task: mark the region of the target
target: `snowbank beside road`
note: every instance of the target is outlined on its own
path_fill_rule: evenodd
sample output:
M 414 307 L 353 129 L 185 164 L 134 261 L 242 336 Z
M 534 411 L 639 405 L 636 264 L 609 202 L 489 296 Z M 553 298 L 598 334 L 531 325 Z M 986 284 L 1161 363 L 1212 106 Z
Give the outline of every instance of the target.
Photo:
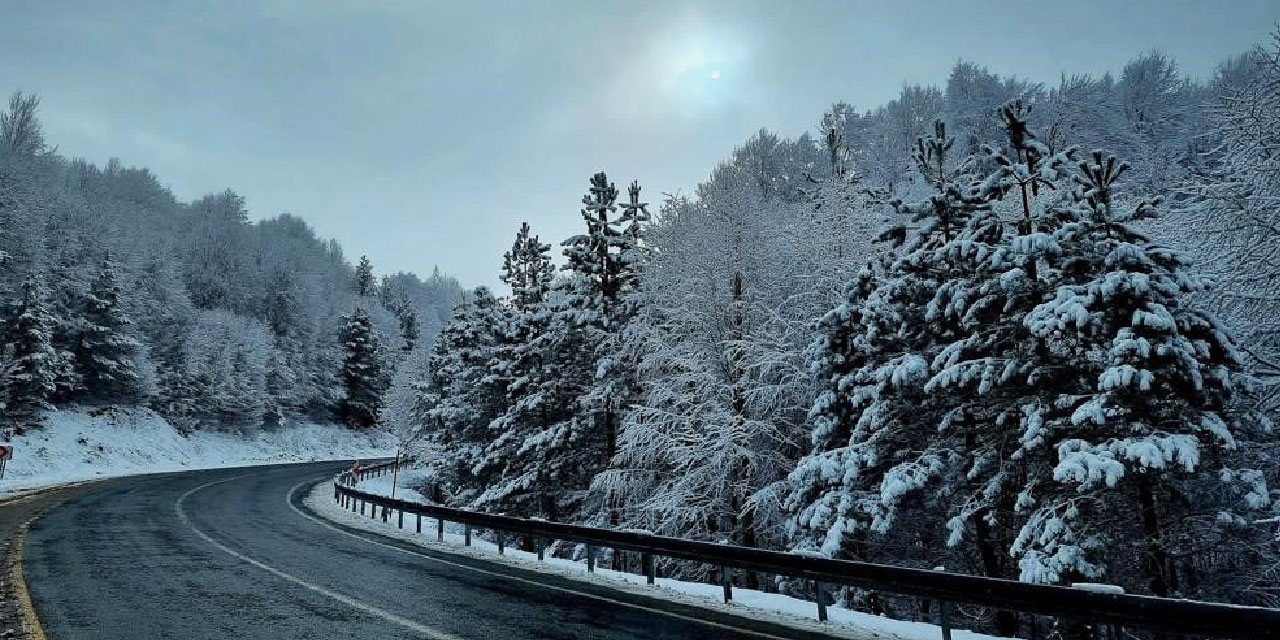
M 248 430 L 243 433 L 200 431 L 185 436 L 151 410 L 102 408 L 87 410 L 67 410 L 48 412 L 44 427 L 11 440 L 14 452 L 0 483 L 0 494 L 63 483 L 126 475 L 224 467 L 337 459 L 387 457 L 395 450 L 394 440 L 385 433 L 356 432 L 340 426 L 311 424 Z
M 734 587 L 732 603 L 723 603 L 721 585 L 658 578 L 655 586 L 646 585 L 644 576 L 597 567 L 595 573 L 587 573 L 585 561 L 551 557 L 539 562 L 535 554 L 507 547 L 504 555 L 498 555 L 496 545 L 476 534 L 471 547 L 463 546 L 463 526 L 456 523 L 447 523 L 444 544 L 436 542 L 436 523 L 427 517 L 420 534 L 415 533 L 416 522 L 407 516 L 404 529 L 398 528 L 398 518 L 393 517 L 387 522 L 353 513 L 335 504 L 330 484 L 322 481 L 305 498 L 306 504 L 324 517 L 340 523 L 404 540 L 423 546 L 600 584 L 640 594 L 718 610 L 850 640 L 936 640 L 942 637 L 939 626 L 921 622 L 895 620 L 834 606 L 828 607 L 830 621 L 822 624 L 816 620 L 816 605 L 812 602 L 779 594 Z M 362 480 L 356 487 L 362 491 L 387 495 L 391 486 L 390 475 Z M 405 486 L 413 484 L 415 471 L 411 470 L 397 482 L 396 498 L 426 503 L 420 495 Z M 960 629 L 953 629 L 954 640 L 1000 640 L 996 637 Z

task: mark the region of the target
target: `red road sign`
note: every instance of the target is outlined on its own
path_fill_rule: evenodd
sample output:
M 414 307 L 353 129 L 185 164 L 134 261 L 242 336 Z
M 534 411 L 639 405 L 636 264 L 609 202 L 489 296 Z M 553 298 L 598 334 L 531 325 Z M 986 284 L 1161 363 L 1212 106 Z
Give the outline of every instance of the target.
M 11 458 L 13 451 L 13 447 L 8 445 L 0 445 L 0 460 L 7 460 Z

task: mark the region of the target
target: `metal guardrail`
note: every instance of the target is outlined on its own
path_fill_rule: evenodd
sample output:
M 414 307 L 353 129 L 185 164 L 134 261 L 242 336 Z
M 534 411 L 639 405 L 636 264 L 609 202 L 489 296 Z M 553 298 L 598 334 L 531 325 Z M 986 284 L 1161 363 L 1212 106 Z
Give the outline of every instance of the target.
M 496 533 L 499 553 L 504 551 L 508 535 L 531 537 L 541 560 L 548 541 L 569 541 L 587 546 L 587 571 L 594 571 L 596 554 L 602 547 L 639 553 L 648 584 L 655 583 L 655 557 L 668 557 L 719 566 L 726 602 L 732 597 L 732 570 L 750 570 L 809 580 L 816 585 L 818 619 L 827 620 L 826 595 L 830 586 L 854 586 L 937 601 L 943 638 L 950 640 L 950 606 L 954 603 L 1053 617 L 1082 620 L 1111 626 L 1111 637 L 1118 638 L 1121 626 L 1191 636 L 1251 639 L 1280 638 L 1280 609 L 1276 609 L 1097 591 L 814 556 L 688 540 L 631 531 L 621 531 L 483 513 L 389 498 L 354 489 L 355 482 L 391 472 L 392 462 L 362 468 L 357 478 L 348 470 L 334 479 L 334 500 L 363 516 L 367 505 L 374 519 L 380 506 L 384 522 L 397 512 L 401 529 L 405 514 L 417 515 L 417 532 L 421 532 L 423 515 L 437 521 L 437 539 L 443 541 L 445 521 L 464 524 L 464 544 L 471 545 L 472 529 L 484 529 Z

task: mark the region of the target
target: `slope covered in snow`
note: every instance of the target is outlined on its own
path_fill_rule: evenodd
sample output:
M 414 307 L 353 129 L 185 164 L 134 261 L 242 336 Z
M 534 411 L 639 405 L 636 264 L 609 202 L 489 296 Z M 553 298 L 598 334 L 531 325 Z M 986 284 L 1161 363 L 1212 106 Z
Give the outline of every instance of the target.
M 383 457 L 394 451 L 394 440 L 383 432 L 356 432 L 342 426 L 303 424 L 241 432 L 217 431 L 197 431 L 185 436 L 153 412 L 144 409 L 107 407 L 89 410 L 64 410 L 47 413 L 43 429 L 33 430 L 8 442 L 15 450 L 0 482 L 0 493 L 96 478 L 180 470 L 339 459 Z

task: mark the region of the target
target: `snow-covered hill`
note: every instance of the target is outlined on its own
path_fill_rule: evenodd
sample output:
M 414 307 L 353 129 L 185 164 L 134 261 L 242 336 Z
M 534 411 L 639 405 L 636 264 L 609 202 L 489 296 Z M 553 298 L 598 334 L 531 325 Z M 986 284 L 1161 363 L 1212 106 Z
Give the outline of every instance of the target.
M 394 440 L 382 432 L 356 432 L 342 426 L 305 424 L 247 431 L 243 433 L 203 431 L 184 436 L 154 412 L 143 409 L 106 408 L 54 411 L 46 415 L 44 428 L 13 439 L 14 455 L 0 481 L 0 493 L 61 483 L 115 476 L 193 469 L 336 459 L 385 457 L 394 451 Z

